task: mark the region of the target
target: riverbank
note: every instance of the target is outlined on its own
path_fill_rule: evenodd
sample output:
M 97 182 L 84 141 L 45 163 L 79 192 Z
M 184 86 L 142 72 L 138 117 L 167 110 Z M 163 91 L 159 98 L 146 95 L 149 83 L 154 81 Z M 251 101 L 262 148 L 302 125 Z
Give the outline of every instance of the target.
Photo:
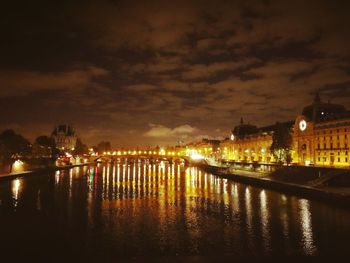
M 26 176 L 39 174 L 43 173 L 56 171 L 61 170 L 67 170 L 75 167 L 88 166 L 86 165 L 96 164 L 93 162 L 87 162 L 89 163 L 84 163 L 71 165 L 61 166 L 54 166 L 41 168 L 35 169 L 28 171 L 19 172 L 13 173 L 4 174 L 0 174 L 0 180 L 7 180 Z
M 250 171 L 222 168 L 202 163 L 196 165 L 200 168 L 215 175 L 243 183 L 260 187 L 273 190 L 306 198 L 346 205 L 350 205 L 350 188 L 345 183 L 345 187 L 337 186 L 337 179 L 339 182 L 339 177 L 346 175 L 350 177 L 349 171 L 332 169 L 325 170 L 325 169 L 298 167 L 283 167 L 271 173 L 265 173 Z M 345 178 L 341 178 L 341 182 Z

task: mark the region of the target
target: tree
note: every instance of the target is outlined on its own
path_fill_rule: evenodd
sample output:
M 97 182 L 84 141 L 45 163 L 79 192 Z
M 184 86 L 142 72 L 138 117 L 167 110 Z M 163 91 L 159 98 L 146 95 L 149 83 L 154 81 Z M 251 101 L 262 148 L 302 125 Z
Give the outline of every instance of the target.
M 74 150 L 74 154 L 76 155 L 80 155 L 87 154 L 88 152 L 88 148 L 86 144 L 83 144 L 83 143 L 79 137 L 76 142 L 76 145 Z
M 288 128 L 285 124 L 277 123 L 276 122 L 275 128 L 272 139 L 273 140 L 272 144 L 270 148 L 271 151 L 278 163 L 290 163 L 291 159 L 291 154 L 292 138 L 289 127 Z
M 27 154 L 31 152 L 31 145 L 29 141 L 22 136 L 18 134 L 16 134 L 13 130 L 9 129 L 4 131 L 0 134 L 0 161 L 4 163 L 10 163 L 12 159 L 17 157 L 23 155 Z
M 97 149 L 99 153 L 101 153 L 106 152 L 111 150 L 111 143 L 108 141 L 104 141 L 100 142 L 97 146 Z
M 46 157 L 49 156 L 56 155 L 58 151 L 56 149 L 56 144 L 54 139 L 50 137 L 44 135 L 40 135 L 42 136 L 37 137 L 34 144 L 33 149 L 33 154 L 41 157 L 46 156 Z
M 55 146 L 56 148 L 56 144 L 54 139 L 50 137 L 43 135 L 38 137 L 37 137 L 35 141 L 35 143 L 36 143 L 41 146 L 54 148 Z

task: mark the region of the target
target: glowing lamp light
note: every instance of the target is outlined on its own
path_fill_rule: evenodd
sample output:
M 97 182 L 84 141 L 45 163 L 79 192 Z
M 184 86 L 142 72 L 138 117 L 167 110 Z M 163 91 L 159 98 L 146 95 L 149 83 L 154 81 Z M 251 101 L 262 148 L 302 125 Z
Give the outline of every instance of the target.
M 235 136 L 232 134 L 230 138 L 232 141 L 235 139 Z
M 20 160 L 16 160 L 13 164 L 13 171 L 16 172 L 16 171 L 18 172 L 23 166 L 23 162 Z
M 195 153 L 190 156 L 192 160 L 202 160 L 205 158 L 200 154 Z

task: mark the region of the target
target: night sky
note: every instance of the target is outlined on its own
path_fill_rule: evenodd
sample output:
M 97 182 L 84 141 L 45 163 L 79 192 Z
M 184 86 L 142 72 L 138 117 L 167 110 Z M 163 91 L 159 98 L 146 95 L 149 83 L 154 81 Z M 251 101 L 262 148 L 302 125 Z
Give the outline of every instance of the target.
M 227 137 L 234 126 L 238 124 L 241 117 L 253 124 L 266 125 L 281 121 L 293 120 L 312 99 L 315 92 L 320 91 L 322 99 L 343 104 L 350 109 L 350 1 L 301 0 L 283 1 L 217 1 L 139 1 L 135 0 L 121 1 L 10 1 L 6 4 L 2 3 L 0 14 L 0 129 L 11 128 L 32 140 L 40 134 L 50 134 L 55 124 L 68 123 L 73 125 L 84 142 L 94 144 L 101 140 L 110 140 L 113 146 L 160 145 L 174 144 L 180 140 L 187 142 L 209 136 L 214 138 Z

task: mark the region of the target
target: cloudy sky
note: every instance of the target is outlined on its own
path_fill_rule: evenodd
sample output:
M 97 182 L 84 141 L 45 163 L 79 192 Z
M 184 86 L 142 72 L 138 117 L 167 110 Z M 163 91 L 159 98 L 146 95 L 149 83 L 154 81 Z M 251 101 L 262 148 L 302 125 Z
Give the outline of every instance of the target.
M 110 140 L 114 146 L 168 144 L 173 144 L 180 140 L 187 142 L 204 136 L 226 137 L 242 116 L 248 122 L 258 125 L 267 125 L 279 121 L 293 120 L 303 107 L 311 102 L 315 91 L 320 91 L 322 99 L 350 106 L 350 1 L 303 0 L 283 1 L 279 0 L 205 1 L 178 0 L 174 1 L 103 0 L 95 1 L 34 1 L 14 1 L 2 6 L 0 13 L 0 128 L 12 128 L 31 139 L 40 134 L 49 134 L 56 123 L 72 123 L 83 140 L 91 145 L 101 140 Z

